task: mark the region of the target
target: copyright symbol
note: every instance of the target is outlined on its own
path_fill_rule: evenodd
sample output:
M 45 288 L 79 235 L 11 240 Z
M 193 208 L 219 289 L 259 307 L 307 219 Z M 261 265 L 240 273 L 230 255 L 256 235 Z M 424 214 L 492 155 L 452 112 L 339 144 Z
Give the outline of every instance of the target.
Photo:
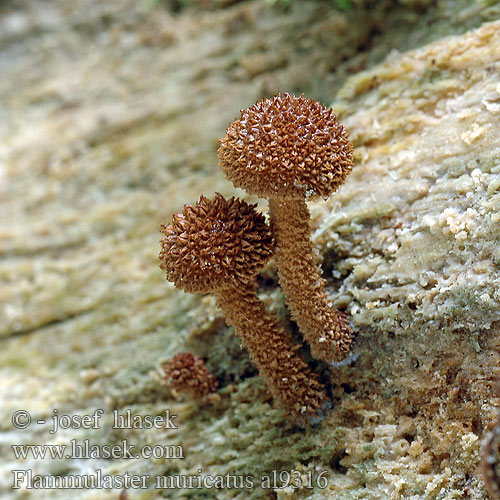
M 12 423 L 15 428 L 20 429 L 24 429 L 28 427 L 31 423 L 31 416 L 27 411 L 23 410 L 17 410 L 12 416 Z

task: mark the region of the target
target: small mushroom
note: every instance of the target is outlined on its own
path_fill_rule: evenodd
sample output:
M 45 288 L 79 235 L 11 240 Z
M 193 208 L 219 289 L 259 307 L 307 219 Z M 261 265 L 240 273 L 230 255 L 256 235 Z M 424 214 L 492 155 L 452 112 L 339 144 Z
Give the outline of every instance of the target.
M 312 355 L 327 362 L 339 361 L 345 357 L 349 351 L 352 338 L 352 331 L 347 317 L 332 306 L 325 292 L 325 282 L 314 260 L 314 251 L 310 236 L 310 216 L 305 200 L 331 195 L 344 181 L 353 166 L 353 147 L 343 126 L 339 124 L 332 110 L 310 99 L 284 94 L 260 101 L 250 108 L 241 111 L 241 118 L 234 121 L 228 128 L 218 151 L 221 168 L 236 187 L 244 188 L 249 194 L 269 198 L 271 225 L 277 244 L 276 257 L 280 281 L 292 315 L 310 346 Z
M 212 201 L 203 196 L 194 206 L 186 205 L 181 213 L 173 215 L 173 224 L 161 228 L 165 235 L 161 241 L 161 268 L 167 272 L 167 279 L 186 292 L 210 293 L 214 295 L 229 324 L 235 327 L 235 331 L 249 351 L 251 359 L 265 379 L 277 405 L 294 419 L 307 421 L 310 417 L 316 415 L 326 397 L 323 388 L 316 375 L 301 358 L 289 340 L 287 334 L 274 317 L 269 314 L 255 293 L 255 276 L 274 253 L 274 240 L 270 229 L 263 216 L 255 210 L 255 206 L 233 198 L 227 200 L 217 193 Z
M 209 372 L 202 358 L 194 355 L 190 352 L 183 352 L 176 354 L 162 366 L 163 370 L 163 377 L 167 385 L 175 394 L 180 393 L 186 394 L 196 400 L 200 400 L 211 394 L 215 393 L 218 386 L 218 382 L 215 376 Z

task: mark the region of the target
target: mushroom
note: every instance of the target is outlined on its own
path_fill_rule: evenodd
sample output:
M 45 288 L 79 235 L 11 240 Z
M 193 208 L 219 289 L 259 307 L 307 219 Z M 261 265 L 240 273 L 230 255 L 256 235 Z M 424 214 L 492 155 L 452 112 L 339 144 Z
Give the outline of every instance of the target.
M 191 352 L 184 352 L 176 354 L 163 365 L 163 377 L 167 385 L 172 391 L 176 395 L 180 393 L 186 394 L 193 399 L 202 399 L 207 396 L 216 392 L 218 386 L 218 382 L 215 376 L 209 372 L 202 358 L 198 356 L 194 356 Z
M 344 181 L 353 166 L 353 147 L 343 126 L 339 124 L 332 110 L 313 100 L 288 94 L 277 95 L 270 99 L 264 99 L 247 109 L 241 111 L 241 118 L 234 121 L 228 128 L 218 151 L 221 168 L 234 185 L 260 197 L 269 199 L 271 225 L 277 246 L 276 257 L 280 282 L 293 318 L 310 346 L 312 355 L 327 362 L 341 361 L 349 351 L 353 334 L 347 317 L 332 306 L 325 292 L 325 282 L 315 261 L 314 251 L 310 236 L 310 216 L 305 200 L 330 196 Z
M 172 225 L 161 225 L 164 236 L 161 241 L 160 266 L 167 273 L 167 279 L 186 292 L 210 293 L 214 295 L 218 306 L 224 313 L 229 324 L 235 327 L 235 331 L 249 351 L 251 359 L 265 379 L 278 407 L 282 408 L 287 415 L 302 421 L 316 415 L 326 397 L 323 388 L 316 375 L 301 358 L 289 340 L 287 334 L 274 317 L 269 314 L 255 292 L 255 276 L 274 253 L 274 240 L 270 229 L 262 215 L 255 210 L 255 206 L 234 198 L 227 200 L 217 193 L 211 201 L 203 196 L 194 206 L 186 205 L 181 213 L 173 215 Z

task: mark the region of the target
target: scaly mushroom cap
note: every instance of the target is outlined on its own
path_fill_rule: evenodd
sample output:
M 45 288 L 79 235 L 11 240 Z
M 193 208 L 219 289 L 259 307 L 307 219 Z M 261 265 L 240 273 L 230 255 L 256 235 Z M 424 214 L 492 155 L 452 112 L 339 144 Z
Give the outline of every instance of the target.
M 234 185 L 244 189 L 249 193 L 264 197 L 279 197 L 289 199 L 323 197 L 329 196 L 342 184 L 353 166 L 353 147 L 343 126 L 338 123 L 333 111 L 313 100 L 288 94 L 277 95 L 270 99 L 264 99 L 247 109 L 241 111 L 241 118 L 233 122 L 226 131 L 227 136 L 221 140 L 221 145 L 218 151 L 221 168 Z
M 166 271 L 168 280 L 187 292 L 196 292 L 207 293 L 217 289 L 223 289 L 241 282 L 246 283 L 255 276 L 274 253 L 274 240 L 270 229 L 262 215 L 255 210 L 255 206 L 234 198 L 227 200 L 217 192 L 212 201 L 202 195 L 195 206 L 186 205 L 181 213 L 173 215 L 173 224 L 168 226 L 162 225 L 162 231 L 166 235 L 161 239 L 160 267 Z
M 195 356 L 189 352 L 178 353 L 163 366 L 164 378 L 168 386 L 172 389 L 181 393 L 185 393 L 196 399 L 200 399 L 205 396 L 216 391 L 218 386 L 218 382 L 215 376 L 209 372 L 202 358 Z

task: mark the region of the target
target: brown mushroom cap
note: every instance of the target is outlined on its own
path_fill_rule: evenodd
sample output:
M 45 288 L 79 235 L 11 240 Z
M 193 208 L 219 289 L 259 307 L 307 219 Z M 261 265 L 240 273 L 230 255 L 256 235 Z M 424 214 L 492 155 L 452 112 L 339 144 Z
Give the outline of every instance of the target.
M 167 279 L 185 291 L 206 293 L 240 283 L 245 283 L 252 279 L 266 263 L 274 252 L 274 240 L 270 229 L 262 215 L 255 210 L 255 206 L 234 198 L 227 200 L 217 192 L 212 201 L 202 195 L 195 206 L 186 205 L 181 213 L 173 215 L 173 223 L 167 226 L 162 225 L 162 232 L 166 235 L 161 239 L 160 266 L 167 274 Z
M 218 386 L 218 382 L 215 376 L 209 372 L 202 358 L 189 352 L 178 353 L 163 366 L 164 378 L 168 386 L 175 391 L 187 394 L 196 399 L 200 399 L 205 396 L 216 391 Z
M 218 151 L 221 168 L 234 185 L 244 189 L 249 193 L 264 197 L 279 197 L 289 199 L 323 197 L 329 196 L 342 184 L 353 166 L 353 147 L 343 126 L 338 123 L 332 110 L 313 100 L 288 94 L 278 95 L 270 99 L 264 99 L 247 109 L 241 111 L 241 118 L 233 122 L 226 131 L 227 136 L 221 140 L 221 145 Z

